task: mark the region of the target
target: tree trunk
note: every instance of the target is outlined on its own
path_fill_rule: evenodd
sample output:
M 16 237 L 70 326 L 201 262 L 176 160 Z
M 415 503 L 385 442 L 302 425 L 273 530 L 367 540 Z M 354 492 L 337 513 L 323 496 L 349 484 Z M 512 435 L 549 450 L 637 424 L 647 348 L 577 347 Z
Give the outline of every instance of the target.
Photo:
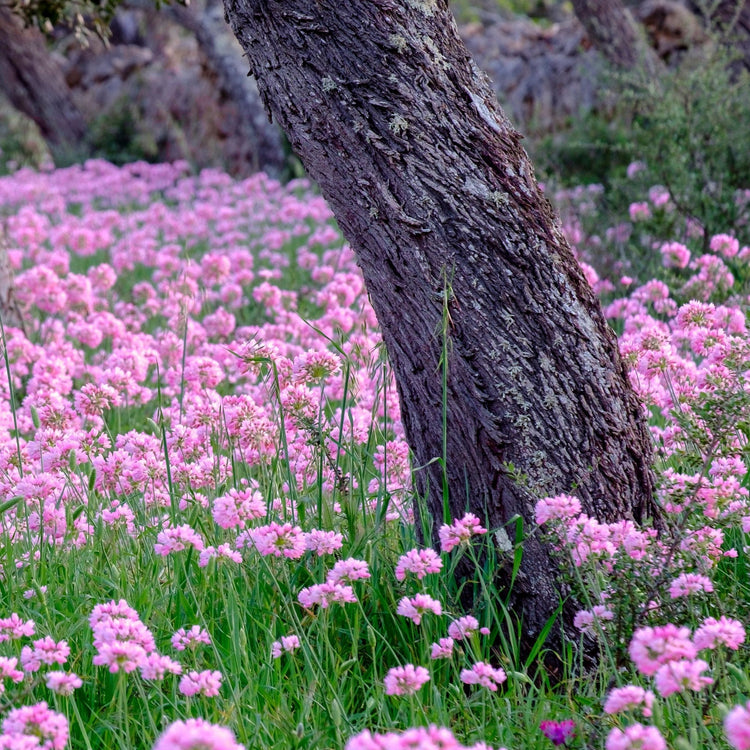
M 647 43 L 641 29 L 630 12 L 620 0 L 573 0 L 574 12 L 586 31 L 592 43 L 610 63 L 620 68 L 634 70 L 640 64 L 650 77 L 656 76 L 661 66 L 659 59 Z
M 0 219 L 0 317 L 5 329 L 10 327 L 23 328 L 23 317 L 15 296 L 14 273 L 8 252 L 9 248 L 4 223 Z
M 247 55 L 266 106 L 282 126 L 310 175 L 317 181 L 357 255 L 396 378 L 407 439 L 414 453 L 417 486 L 433 520 L 433 541 L 443 518 L 443 458 L 450 514 L 458 518 L 468 509 L 513 539 L 517 513 L 531 526 L 536 498 L 569 491 L 580 498 L 585 511 L 603 520 L 631 518 L 637 521 L 654 512 L 651 444 L 642 409 L 630 387 L 614 336 L 564 237 L 549 203 L 539 189 L 520 137 L 500 110 L 488 82 L 469 57 L 444 0 L 224 0 L 228 19 Z M 521 572 L 511 600 L 522 611 L 525 635 L 535 638 L 559 602 L 550 550 L 535 536 L 525 541 Z M 442 428 L 444 364 L 447 368 L 447 434 Z
M 220 6 L 210 1 L 201 12 L 178 4 L 167 5 L 163 10 L 171 18 L 193 34 L 209 65 L 216 75 L 223 90 L 234 102 L 239 110 L 243 135 L 253 146 L 253 171 L 263 171 L 277 179 L 281 177 L 286 162 L 280 130 L 270 122 L 261 102 L 254 82 L 248 78 L 245 64 L 235 41 L 220 14 Z
M 86 132 L 86 123 L 72 98 L 62 71 L 48 52 L 43 35 L 36 29 L 24 27 L 20 20 L 9 8 L 0 6 L 0 88 L 14 107 L 26 115 L 36 123 L 53 153 L 76 147 Z

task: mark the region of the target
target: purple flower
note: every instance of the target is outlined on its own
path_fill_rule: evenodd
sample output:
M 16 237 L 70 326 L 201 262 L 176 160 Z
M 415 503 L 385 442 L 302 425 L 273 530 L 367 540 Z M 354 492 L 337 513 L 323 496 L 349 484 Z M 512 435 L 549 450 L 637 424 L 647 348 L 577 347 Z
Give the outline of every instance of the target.
M 540 722 L 540 730 L 555 746 L 566 744 L 569 740 L 575 736 L 575 720 L 569 720 L 558 721 L 548 720 Z

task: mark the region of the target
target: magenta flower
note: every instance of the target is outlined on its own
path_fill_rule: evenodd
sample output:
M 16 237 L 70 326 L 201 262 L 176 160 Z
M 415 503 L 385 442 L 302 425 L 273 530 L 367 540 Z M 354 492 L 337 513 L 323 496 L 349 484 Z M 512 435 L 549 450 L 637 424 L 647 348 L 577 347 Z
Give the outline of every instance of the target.
M 190 718 L 184 721 L 180 720 L 171 723 L 154 744 L 153 750 L 245 750 L 244 746 L 236 742 L 234 733 L 228 728 L 210 723 L 202 719 Z
M 167 656 L 155 653 L 151 653 L 140 663 L 140 670 L 142 678 L 146 680 L 163 680 L 167 674 L 181 674 L 182 670 L 180 663 Z
M 341 604 L 358 602 L 351 586 L 338 583 L 324 582 L 326 583 L 318 584 L 302 589 L 298 595 L 298 600 L 303 607 L 310 610 L 313 606 L 318 605 L 322 608 L 326 608 L 332 603 L 341 603 Z
M 581 502 L 577 497 L 569 495 L 563 494 L 542 499 L 537 502 L 535 508 L 535 519 L 537 524 L 541 525 L 550 521 L 568 521 L 579 516 L 581 512 Z
M 272 643 L 271 654 L 274 659 L 280 658 L 284 652 L 293 653 L 296 649 L 300 648 L 300 641 L 297 635 L 292 635 L 286 636 L 282 636 L 280 640 Z
M 659 668 L 654 676 L 654 685 L 661 696 L 666 697 L 677 692 L 682 692 L 686 690 L 699 691 L 704 687 L 713 683 L 713 679 L 702 674 L 709 666 L 707 662 L 701 659 L 690 660 L 682 659 L 667 662 Z
M 639 686 L 631 685 L 620 688 L 615 688 L 609 694 L 604 705 L 604 712 L 610 714 L 615 714 L 623 711 L 641 708 L 642 712 L 645 717 L 650 717 L 652 713 L 652 708 L 655 697 L 653 692 L 645 689 Z
M 171 638 L 171 642 L 174 649 L 178 651 L 183 651 L 189 648 L 194 650 L 202 644 L 211 645 L 211 638 L 207 631 L 198 625 L 194 625 L 188 630 L 181 628 L 177 630 Z
M 13 613 L 8 617 L 0 619 L 0 642 L 12 639 L 18 639 L 27 636 L 32 636 L 35 632 L 35 624 L 32 620 L 24 621 L 15 613 Z
M 746 636 L 745 629 L 739 621 L 722 616 L 718 620 L 712 617 L 707 618 L 695 632 L 693 636 L 693 642 L 698 650 L 713 649 L 720 645 L 724 645 L 733 650 L 737 650 L 744 641 Z
M 436 643 L 431 643 L 431 651 L 430 658 L 434 660 L 436 659 L 451 658 L 453 653 L 454 641 L 451 637 L 446 638 L 442 638 Z
M 423 667 L 406 664 L 408 665 L 391 668 L 384 679 L 385 691 L 386 695 L 394 695 L 398 696 L 414 694 L 427 682 L 430 680 L 429 671 Z
M 367 562 L 353 558 L 349 558 L 337 562 L 328 573 L 326 577 L 326 582 L 331 584 L 344 583 L 350 583 L 356 580 L 367 579 L 371 577 Z
M 694 659 L 698 652 L 690 637 L 690 632 L 687 628 L 669 624 L 661 626 L 641 628 L 635 632 L 629 647 L 629 653 L 637 669 L 643 674 L 649 676 L 654 675 L 661 666 L 670 661 L 684 659 Z
M 549 720 L 541 721 L 540 726 L 541 731 L 555 746 L 566 744 L 569 740 L 575 736 L 575 721 L 569 719 L 560 721 Z
M 14 657 L 0 657 L 0 694 L 2 694 L 5 690 L 4 680 L 9 679 L 16 683 L 20 683 L 24 678 L 24 672 L 17 669 L 18 659 Z

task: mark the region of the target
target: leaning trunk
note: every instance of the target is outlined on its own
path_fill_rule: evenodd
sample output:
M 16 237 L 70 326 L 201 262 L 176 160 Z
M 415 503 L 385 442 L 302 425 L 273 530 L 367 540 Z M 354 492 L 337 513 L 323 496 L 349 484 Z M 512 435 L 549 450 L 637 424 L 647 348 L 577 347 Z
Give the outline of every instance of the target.
M 634 396 L 612 332 L 563 235 L 553 211 L 538 186 L 520 137 L 500 110 L 486 78 L 471 61 L 444 0 L 354 0 L 334 4 L 317 0 L 225 0 L 228 18 L 247 55 L 265 102 L 286 133 L 310 175 L 317 181 L 357 255 L 396 378 L 407 439 L 414 453 L 417 487 L 433 520 L 433 541 L 444 518 L 443 490 L 454 518 L 470 510 L 514 539 L 516 515 L 532 526 L 537 497 L 565 492 L 577 494 L 587 512 L 604 520 L 631 518 L 639 521 L 652 512 L 651 444 L 642 408 Z M 537 636 L 559 601 L 551 551 L 536 535 L 525 541 L 521 573 L 514 586 L 514 604 L 522 610 L 525 635 Z M 447 404 L 447 430 L 443 431 L 443 404 Z
M 8 7 L 0 7 L 0 88 L 14 107 L 34 121 L 38 126 L 53 153 L 78 146 L 86 131 L 86 124 L 81 113 L 74 102 L 62 71 L 49 53 L 43 35 L 36 29 L 23 27 L 22 23 Z

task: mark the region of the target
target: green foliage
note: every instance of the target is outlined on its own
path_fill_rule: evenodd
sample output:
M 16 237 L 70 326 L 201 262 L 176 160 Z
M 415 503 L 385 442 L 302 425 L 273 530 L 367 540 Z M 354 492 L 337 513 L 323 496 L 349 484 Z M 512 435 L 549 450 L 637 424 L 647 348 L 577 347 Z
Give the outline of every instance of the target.
M 92 154 L 119 166 L 134 161 L 155 161 L 159 153 L 158 145 L 151 134 L 139 123 L 139 112 L 137 106 L 124 97 L 107 112 L 99 116 L 92 124 L 89 131 L 88 140 Z
M 43 138 L 34 124 L 8 104 L 4 99 L 0 99 L 0 176 L 7 174 L 20 167 L 28 166 L 39 167 L 50 160 L 49 152 Z

